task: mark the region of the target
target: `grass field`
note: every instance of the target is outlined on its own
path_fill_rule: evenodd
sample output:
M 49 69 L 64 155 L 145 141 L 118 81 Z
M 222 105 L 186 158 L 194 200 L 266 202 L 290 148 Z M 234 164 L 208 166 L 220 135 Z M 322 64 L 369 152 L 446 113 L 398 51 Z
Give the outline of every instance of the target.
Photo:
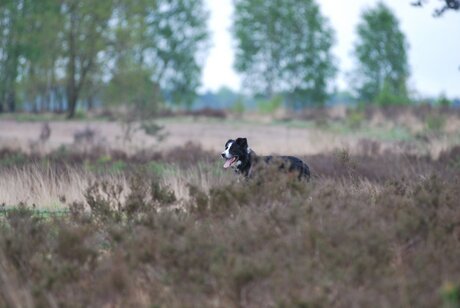
M 394 307 L 458 307 L 460 300 L 460 153 L 456 115 L 442 115 L 443 123 L 415 114 L 401 119 L 349 115 L 340 120 L 271 119 L 249 118 L 237 119 L 169 118 L 160 121 L 168 135 L 162 142 L 137 131 L 130 140 L 123 140 L 123 127 L 108 121 L 73 122 L 50 122 L 51 137 L 38 142 L 42 123 L 6 120 L 0 122 L 2 149 L 0 156 L 0 307 L 267 307 Z M 250 146 L 259 153 L 297 154 L 311 166 L 313 177 L 309 183 L 300 182 L 268 168 L 249 181 L 242 180 L 230 171 L 224 172 L 219 154 L 226 139 L 238 136 L 248 136 Z M 74 137 L 88 125 L 96 132 L 84 141 Z

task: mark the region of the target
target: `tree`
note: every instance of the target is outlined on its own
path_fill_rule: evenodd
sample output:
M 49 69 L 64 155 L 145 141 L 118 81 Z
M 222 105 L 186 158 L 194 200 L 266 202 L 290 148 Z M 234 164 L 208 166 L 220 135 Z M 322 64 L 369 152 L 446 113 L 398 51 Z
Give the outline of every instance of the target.
M 14 112 L 16 108 L 17 92 L 16 94 L 17 81 L 21 76 L 21 63 L 33 50 L 30 43 L 26 38 L 29 31 L 33 30 L 30 26 L 34 10 L 37 6 L 33 1 L 27 0 L 6 0 L 1 2 L 0 7 L 0 112 L 7 110 Z
M 445 4 L 442 8 L 438 9 L 435 10 L 433 14 L 436 17 L 438 17 L 442 15 L 445 11 L 450 10 L 455 10 L 460 11 L 460 0 L 444 0 Z M 424 2 L 427 2 L 424 0 L 418 0 L 412 3 L 413 6 L 417 6 L 422 7 Z
M 120 65 L 110 81 L 104 92 L 104 99 L 114 105 L 126 105 L 130 108 L 128 117 L 145 118 L 151 118 L 158 110 L 158 104 L 160 100 L 160 91 L 158 85 L 153 82 L 151 78 L 152 74 L 147 68 L 131 63 L 120 64 Z
M 103 87 L 109 86 L 109 92 L 114 93 L 114 84 L 125 88 L 116 88 L 121 94 L 120 99 L 132 95 L 133 99 L 127 99 L 127 103 L 140 101 L 139 97 L 145 94 L 147 102 L 164 95 L 178 103 L 191 104 L 200 80 L 202 54 L 207 45 L 208 33 L 206 25 L 208 15 L 201 0 L 39 0 L 2 0 L 0 4 L 0 113 L 3 109 L 14 111 L 18 99 L 36 111 L 67 109 L 68 117 L 73 117 L 78 103 L 86 100 L 90 108 L 95 97 L 101 97 Z M 136 88 L 129 79 L 141 81 Z
M 201 70 L 200 57 L 206 48 L 209 36 L 207 26 L 208 13 L 204 8 L 203 0 L 139 0 L 130 2 L 120 1 L 117 7 L 117 22 L 115 27 L 116 39 L 116 46 L 114 50 L 114 56 L 116 63 L 114 70 L 114 76 L 118 74 L 118 68 L 126 69 L 126 64 L 130 63 L 138 67 L 143 67 L 143 72 L 150 71 L 151 83 L 159 86 L 162 92 L 170 99 L 177 103 L 187 105 L 193 103 L 200 80 Z
M 101 54 L 105 49 L 108 41 L 109 30 L 108 32 L 109 21 L 112 15 L 112 0 L 64 0 L 63 9 L 64 26 L 62 36 L 63 55 L 66 63 L 66 91 L 68 107 L 68 119 L 74 116 L 78 100 L 84 85 L 92 72 L 96 71 L 100 64 Z
M 331 52 L 331 48 L 334 42 L 334 33 L 326 19 L 321 15 L 318 5 L 312 0 L 235 0 L 235 13 L 233 31 L 237 45 L 235 68 L 244 75 L 246 86 L 256 94 L 264 94 L 269 97 L 282 93 L 288 93 L 293 100 L 301 101 L 301 105 L 308 103 L 323 104 L 328 96 L 328 83 L 335 74 L 336 70 Z
M 1 46 L 0 53 L 0 112 L 3 112 L 8 106 L 11 109 L 12 102 L 14 106 L 16 80 L 18 72 L 18 68 L 20 53 L 20 42 L 19 38 L 20 34 L 17 30 L 20 17 L 20 6 L 13 1 L 6 1 L 0 4 L 0 42 Z
M 54 0 L 42 0 L 39 2 L 31 0 L 29 4 L 30 7 L 28 17 L 25 21 L 27 25 L 26 33 L 24 35 L 24 40 L 27 44 L 22 60 L 21 75 L 18 81 L 19 102 L 26 102 L 32 105 L 33 110 L 42 111 L 51 109 L 52 98 L 58 90 L 57 85 L 62 81 L 57 77 L 58 63 L 60 55 L 60 47 L 59 32 L 55 29 L 62 29 L 63 23 L 60 13 L 61 6 L 59 2 Z
M 408 45 L 404 35 L 399 28 L 399 22 L 391 10 L 384 3 L 379 3 L 376 7 L 364 11 L 357 28 L 358 40 L 355 44 L 354 49 L 354 53 L 357 60 L 357 67 L 353 74 L 355 87 L 360 99 L 367 102 L 379 100 L 382 103 L 404 103 L 408 101 L 407 80 L 409 73 L 409 69 L 407 53 Z M 391 101 L 383 102 L 382 99 L 392 97 Z

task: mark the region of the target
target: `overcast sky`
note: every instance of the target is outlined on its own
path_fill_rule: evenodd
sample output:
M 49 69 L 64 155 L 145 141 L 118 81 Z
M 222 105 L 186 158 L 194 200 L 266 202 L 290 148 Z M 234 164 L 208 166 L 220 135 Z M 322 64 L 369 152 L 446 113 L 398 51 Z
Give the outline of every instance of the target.
M 419 96 L 436 96 L 443 92 L 450 97 L 460 97 L 460 12 L 448 11 L 440 18 L 432 18 L 433 10 L 443 5 L 441 1 L 431 0 L 422 8 L 412 7 L 409 0 L 388 0 L 383 2 L 393 9 L 400 21 L 400 25 L 410 44 L 409 55 L 411 74 L 409 85 Z M 211 14 L 209 24 L 212 35 L 212 40 L 203 73 L 201 91 L 208 90 L 216 90 L 223 86 L 227 86 L 238 91 L 241 86 L 241 77 L 233 70 L 234 55 L 233 46 L 235 45 L 230 32 L 233 11 L 232 0 L 205 0 Z M 338 61 L 340 71 L 336 79 L 336 83 L 340 89 L 348 89 L 348 82 L 345 73 L 353 68 L 352 48 L 356 38 L 355 30 L 362 10 L 375 5 L 378 1 L 353 0 L 347 1 L 327 0 L 317 1 L 321 7 L 322 14 L 329 18 L 330 22 L 336 33 L 336 44 L 333 51 Z

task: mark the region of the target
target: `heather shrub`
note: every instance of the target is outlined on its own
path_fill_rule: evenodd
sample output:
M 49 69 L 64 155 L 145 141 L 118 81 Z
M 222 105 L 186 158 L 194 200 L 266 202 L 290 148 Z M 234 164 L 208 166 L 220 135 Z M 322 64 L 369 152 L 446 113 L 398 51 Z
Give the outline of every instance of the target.
M 458 209 L 460 177 L 451 162 L 456 156 L 455 150 L 444 153 L 438 161 L 422 157 L 383 155 L 370 151 L 368 155 L 354 155 L 344 150 L 329 154 L 304 157 L 311 167 L 313 176 L 310 181 L 299 181 L 296 174 L 279 172 L 277 164 L 257 169 L 249 180 L 230 174 L 223 174 L 212 163 L 203 168 L 198 162 L 207 162 L 211 155 L 195 150 L 193 167 L 189 157 L 179 155 L 169 162 L 160 156 L 156 162 L 168 170 L 159 173 L 146 168 L 139 157 L 127 162 L 131 168 L 123 171 L 127 181 L 126 187 L 97 176 L 86 189 L 83 202 L 69 204 L 69 215 L 53 216 L 38 215 L 36 207 L 23 205 L 0 211 L 0 306 L 145 307 L 271 307 L 322 306 L 331 307 L 379 306 L 454 307 L 458 304 L 460 273 L 460 213 Z M 178 189 L 164 179 L 170 176 L 185 188 L 185 195 L 177 194 Z
M 363 124 L 365 119 L 365 117 L 364 113 L 359 110 L 353 110 L 347 114 L 346 123 L 348 127 L 352 129 L 356 129 L 360 128 Z

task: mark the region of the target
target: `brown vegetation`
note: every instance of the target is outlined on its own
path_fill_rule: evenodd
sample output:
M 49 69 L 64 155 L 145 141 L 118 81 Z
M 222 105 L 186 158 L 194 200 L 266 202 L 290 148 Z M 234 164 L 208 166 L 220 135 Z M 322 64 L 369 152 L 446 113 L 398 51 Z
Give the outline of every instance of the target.
M 443 153 L 439 160 L 412 156 L 365 154 L 356 157 L 343 150 L 331 154 L 302 157 L 310 164 L 314 177 L 310 183 L 299 182 L 269 169 L 251 181 L 239 180 L 234 174 L 224 173 L 214 155 L 192 145 L 166 153 L 148 154 L 144 152 L 130 157 L 114 152 L 109 158 L 92 154 L 55 153 L 46 157 L 35 157 L 4 152 L 1 156 L 1 179 L 15 172 L 21 173 L 22 181 L 29 173 L 32 191 L 36 181 L 45 180 L 44 189 L 52 182 L 63 183 L 70 189 L 78 180 L 85 183 L 78 198 L 61 200 L 71 211 L 65 215 L 39 212 L 31 206 L 22 205 L 13 209 L 3 208 L 0 224 L 0 306 L 153 307 L 208 307 L 403 306 L 434 307 L 442 305 L 458 305 L 460 301 L 460 215 L 458 208 L 460 176 L 458 149 Z

